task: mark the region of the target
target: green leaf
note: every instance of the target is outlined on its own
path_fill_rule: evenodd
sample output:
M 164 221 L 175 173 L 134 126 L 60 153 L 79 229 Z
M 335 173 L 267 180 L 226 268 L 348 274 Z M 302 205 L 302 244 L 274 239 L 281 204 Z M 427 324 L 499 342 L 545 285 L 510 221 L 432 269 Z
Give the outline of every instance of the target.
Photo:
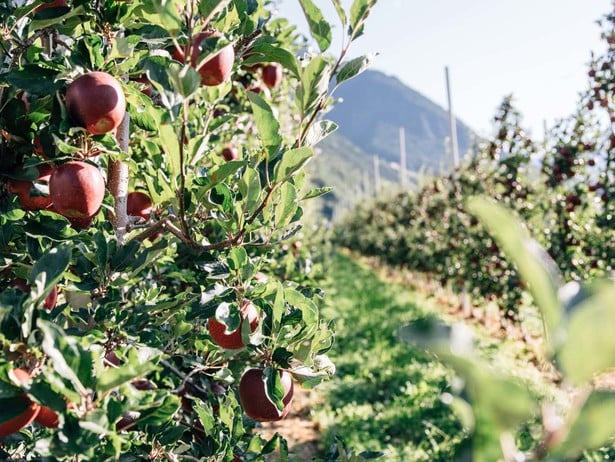
M 315 363 L 313 367 L 302 366 L 294 367 L 291 372 L 294 378 L 300 382 L 303 388 L 313 388 L 331 377 L 335 372 L 336 368 L 332 361 L 325 355 L 320 355 L 315 358 Z
M 210 181 L 208 185 L 207 189 L 209 189 L 223 181 L 228 177 L 236 172 L 246 164 L 246 162 L 242 160 L 237 160 L 235 161 L 229 161 L 214 167 L 208 172 L 208 177 Z
M 11 86 L 22 89 L 34 94 L 49 95 L 62 88 L 64 82 L 54 81 L 58 74 L 56 70 L 51 69 L 37 65 L 31 64 L 27 64 L 21 67 L 16 68 L 0 76 L 0 82 L 5 81 Z
M 132 38 L 133 37 L 124 37 L 120 35 L 114 37 L 114 39 L 112 42 L 112 48 L 107 60 L 115 59 L 128 58 L 132 56 L 135 50 L 136 44 Z
M 250 215 L 257 209 L 260 204 L 259 200 L 261 192 L 261 188 L 260 177 L 257 171 L 251 167 L 247 167 L 239 183 L 239 189 L 242 196 L 242 200 L 244 204 L 243 207 L 244 212 Z
M 314 302 L 298 291 L 292 288 L 285 288 L 284 294 L 286 302 L 292 306 L 301 310 L 303 322 L 309 327 L 317 327 L 318 317 L 318 310 Z
M 338 126 L 335 122 L 328 120 L 320 120 L 312 125 L 309 130 L 305 140 L 305 145 L 309 146 L 313 146 L 320 142 L 326 137 L 337 130 Z
M 354 1 L 350 9 L 350 16 L 349 35 L 353 41 L 364 33 L 364 24 L 369 14 L 372 7 L 376 4 L 377 0 L 354 0 Z
M 165 155 L 170 167 L 170 172 L 171 188 L 175 190 L 177 187 L 177 180 L 181 174 L 180 159 L 180 148 L 177 135 L 173 126 L 166 124 L 162 124 L 159 129 L 159 141 L 166 155 Z
M 109 250 L 106 239 L 103 233 L 99 233 L 94 236 L 94 240 L 96 243 L 96 249 L 95 254 L 98 267 L 102 270 L 107 268 L 107 264 L 109 257 Z
M 71 247 L 65 243 L 50 249 L 41 256 L 33 266 L 28 278 L 30 284 L 32 288 L 31 295 L 36 304 L 41 304 L 51 291 L 53 287 L 61 279 L 63 274 L 69 266 L 71 257 Z
M 615 434 L 615 420 L 613 416 L 615 412 L 615 393 L 611 390 L 594 390 L 585 401 L 578 414 L 574 413 L 573 420 L 566 425 L 570 427 L 567 435 L 561 446 L 552 451 L 551 455 L 558 457 L 564 457 L 568 460 L 577 460 L 584 451 L 598 448 L 607 444 Z
M 149 360 L 141 364 L 134 364 L 133 362 L 117 367 L 106 368 L 102 374 L 99 377 L 95 385 L 97 393 L 105 393 L 123 384 L 131 381 L 137 378 L 142 377 L 155 370 L 157 366 L 153 361 Z
M 168 73 L 168 77 L 173 89 L 185 99 L 186 99 L 193 95 L 201 86 L 201 81 L 200 74 L 192 67 L 188 65 L 181 65 L 174 62 L 169 64 Z
M 199 12 L 203 18 L 208 18 L 218 12 L 227 7 L 231 2 L 231 0 L 201 0 L 199 3 Z
M 278 281 L 276 284 L 276 293 L 272 307 L 273 311 L 273 330 L 277 332 L 279 328 L 280 322 L 282 318 L 286 311 L 284 292 L 284 289 L 281 283 Z
M 281 381 L 279 373 L 277 369 L 270 367 L 266 367 L 263 371 L 263 379 L 265 382 L 266 397 L 276 406 L 280 413 L 283 411 L 284 407 L 283 399 L 285 395 L 285 391 Z
M 343 27 L 345 27 L 347 23 L 347 17 L 345 12 L 340 2 L 340 0 L 332 0 L 332 2 L 339 17 Z
M 544 250 L 529 235 L 527 231 L 513 215 L 502 206 L 491 200 L 479 197 L 468 198 L 467 206 L 470 212 L 478 217 L 500 244 L 510 260 L 515 263 L 523 280 L 527 283 L 530 291 L 536 303 L 541 310 L 550 342 L 556 341 L 562 315 L 560 303 L 556 293 L 563 283 L 556 265 Z
M 270 157 L 274 156 L 277 152 L 282 142 L 282 138 L 280 134 L 280 125 L 268 103 L 259 95 L 253 92 L 248 92 L 248 97 L 250 101 L 255 120 L 259 135 Z
M 279 200 L 275 206 L 274 219 L 275 227 L 280 228 L 289 224 L 295 214 L 298 206 L 297 199 L 297 193 L 295 188 L 290 182 L 285 182 L 279 189 Z
M 77 343 L 76 339 L 68 335 L 58 326 L 50 322 L 45 321 L 39 318 L 37 321 L 37 325 L 43 334 L 42 349 L 49 358 L 52 365 L 57 374 L 70 382 L 73 386 L 75 391 L 82 395 L 86 393 L 87 386 L 92 384 L 92 354 L 83 348 Z
M 615 311 L 612 306 L 615 299 L 615 285 L 609 282 L 596 283 L 592 294 L 576 304 L 567 318 L 565 339 L 556 354 L 559 363 L 566 378 L 576 384 L 580 384 L 591 379 L 593 375 L 615 367 L 615 338 L 612 334 L 612 327 L 615 322 Z
M 298 77 L 300 73 L 298 64 L 295 55 L 284 48 L 276 46 L 268 42 L 266 38 L 262 38 L 256 40 L 250 51 L 250 55 L 244 60 L 244 65 L 250 65 L 265 62 L 276 62 L 280 64 L 292 73 L 294 77 Z
M 528 419 L 534 414 L 537 404 L 536 399 L 530 391 L 527 385 L 516 378 L 495 370 L 483 362 L 475 358 L 474 334 L 468 327 L 460 323 L 449 326 L 433 315 L 416 321 L 400 329 L 399 334 L 402 340 L 430 350 L 438 354 L 442 361 L 450 365 L 465 382 L 465 388 L 475 413 L 475 431 L 472 438 L 475 451 L 473 460 L 488 462 L 501 459 L 500 435 L 505 432 L 515 431 L 518 425 Z
M 229 260 L 228 259 L 229 266 L 231 270 L 240 270 L 241 268 L 249 263 L 249 258 L 247 252 L 244 247 L 235 247 L 230 251 L 228 256 Z
M 25 210 L 19 209 L 13 209 L 7 212 L 3 212 L 3 218 L 7 220 L 8 221 L 18 221 L 22 219 L 26 214 Z
M 303 147 L 301 148 L 288 150 L 282 154 L 281 160 L 275 165 L 274 172 L 275 182 L 281 182 L 286 180 L 301 169 L 311 158 L 313 155 L 312 149 L 307 147 Z
M 225 184 L 219 184 L 211 190 L 209 195 L 207 199 L 210 204 L 215 207 L 221 210 L 225 211 L 229 211 L 233 205 L 233 195 L 229 189 Z
M 504 375 L 499 371 L 492 370 L 488 365 L 478 361 L 473 361 L 456 356 L 450 356 L 444 361 L 452 366 L 464 380 L 466 384 L 465 388 L 474 411 L 475 427 L 472 437 L 474 453 L 474 459 L 478 462 L 489 462 L 502 459 L 501 438 L 507 434 L 512 436 L 520 424 L 529 420 L 535 413 L 538 405 L 528 386 L 515 377 Z
M 148 131 L 157 131 L 159 128 L 160 116 L 157 109 L 152 104 L 150 99 L 139 91 L 130 86 L 125 86 L 126 89 L 125 94 L 132 123 L 133 122 L 139 127 Z
M 165 424 L 171 420 L 173 416 L 178 410 L 181 404 L 179 397 L 173 394 L 169 394 L 160 402 L 156 403 L 156 405 L 150 409 L 141 413 L 138 422 L 139 426 L 149 425 L 156 426 L 160 426 Z
M 306 67 L 302 70 L 301 77 L 301 84 L 297 90 L 298 102 L 302 113 L 309 113 L 314 107 L 317 101 L 328 92 L 330 80 L 331 67 L 328 61 L 322 56 L 317 56 L 312 58 Z
M 181 30 L 183 22 L 179 17 L 173 2 L 165 0 L 147 0 L 143 2 L 143 11 L 139 11 L 139 15 L 143 17 L 144 23 L 150 23 L 159 25 L 171 34 L 175 34 Z
M 36 19 L 32 21 L 29 25 L 28 30 L 32 33 L 38 30 L 52 26 L 58 24 L 65 23 L 68 19 L 82 15 L 85 13 L 85 8 L 81 5 L 74 8 L 70 8 L 65 14 L 51 18 L 40 19 Z
M 301 201 L 314 198 L 319 197 L 328 193 L 334 189 L 331 187 L 322 187 L 320 188 L 316 188 L 312 189 L 306 193 L 303 197 L 300 198 L 300 202 Z
M 339 85 L 343 82 L 357 76 L 366 70 L 371 64 L 376 55 L 375 53 L 370 53 L 370 54 L 352 59 L 344 64 L 342 68 L 338 72 L 336 75 L 336 85 Z
M 52 134 L 53 138 L 55 146 L 56 146 L 57 150 L 64 154 L 74 155 L 81 152 L 82 148 L 69 145 L 65 141 L 61 139 L 55 134 Z
M 56 213 L 48 211 L 41 211 L 35 216 L 30 218 L 24 227 L 26 234 L 30 237 L 47 237 L 54 240 L 63 240 L 75 235 L 75 232 L 69 227 L 66 219 Z
M 331 26 L 325 19 L 320 9 L 310 0 L 299 0 L 299 2 L 306 18 L 312 35 L 317 42 L 321 52 L 323 52 L 327 50 L 331 44 L 332 37 Z
M 206 434 L 211 434 L 215 427 L 215 420 L 213 414 L 213 410 L 211 406 L 207 403 L 202 402 L 196 399 L 194 408 Z

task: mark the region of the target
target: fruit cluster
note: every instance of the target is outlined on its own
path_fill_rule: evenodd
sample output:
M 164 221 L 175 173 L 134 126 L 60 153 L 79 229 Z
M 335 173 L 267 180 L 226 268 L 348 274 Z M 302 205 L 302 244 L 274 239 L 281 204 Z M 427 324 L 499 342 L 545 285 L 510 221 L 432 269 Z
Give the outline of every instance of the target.
M 85 160 L 70 160 L 55 166 L 45 162 L 36 167 L 38 174 L 33 181 L 9 179 L 7 183 L 8 191 L 16 195 L 23 211 L 49 210 L 65 216 L 74 228 L 88 228 L 100 210 L 105 194 L 105 180 L 98 166 Z M 105 72 L 89 72 L 75 79 L 67 88 L 64 101 L 71 120 L 76 126 L 83 127 L 91 135 L 115 134 L 126 114 L 126 99 L 121 85 L 116 78 Z M 266 382 L 263 376 L 264 369 L 252 368 L 244 372 L 239 384 L 239 394 L 244 411 L 256 421 L 274 421 L 285 417 L 289 410 L 293 394 L 292 376 L 286 371 L 277 371 L 284 389 L 283 410 L 278 409 L 267 396 Z M 196 36 L 184 50 L 177 48 L 174 53 L 174 58 L 184 63 L 187 51 L 191 49 L 189 64 L 199 71 L 202 86 L 218 86 L 229 79 L 234 61 L 233 46 L 227 45 L 213 56 L 201 61 L 203 42 L 212 37 L 218 38 L 221 34 L 205 32 Z M 225 324 L 213 318 L 208 319 L 208 331 L 214 343 L 223 349 L 236 350 L 246 347 L 242 337 L 244 320 L 249 324 L 250 332 L 254 332 L 259 322 L 259 313 L 250 301 L 244 300 L 240 312 L 239 328 L 229 332 Z M 56 428 L 59 422 L 57 414 L 52 410 L 33 402 L 24 395 L 23 400 L 28 404 L 24 412 L 0 426 L 0 437 L 16 432 L 35 421 L 49 428 Z M 153 205 L 150 197 L 144 192 L 134 191 L 127 195 L 127 214 L 131 216 L 149 220 L 153 212 Z M 281 80 L 281 67 L 271 65 L 263 67 L 263 79 L 270 88 L 278 87 Z M 43 306 L 50 311 L 55 307 L 59 290 L 54 286 L 52 292 L 44 299 Z M 225 160 L 229 161 L 238 159 L 237 149 L 228 145 L 221 153 Z M 131 419 L 125 415 L 115 425 L 121 431 L 136 422 Z M 24 279 L 16 279 L 12 285 L 29 294 L 30 288 Z M 30 378 L 23 369 L 14 369 L 13 373 L 18 377 Z M 147 389 L 140 381 L 133 381 L 132 385 L 138 389 Z M 113 366 L 119 366 L 119 360 L 110 360 L 107 353 L 107 362 Z M 92 153 L 79 153 L 80 158 L 89 157 Z M 145 93 L 151 94 L 150 85 Z
M 0 1 L 0 15 L 10 26 L 0 40 L 8 58 L 0 63 L 0 333 L 0 388 L 4 396 L 26 396 L 13 408 L 0 403 L 0 423 L 11 422 L 1 438 L 0 457 L 87 461 L 192 457 L 222 460 L 261 460 L 276 449 L 282 455 L 288 450 L 278 435 L 268 440 L 259 434 L 257 422 L 279 420 L 288 414 L 296 384 L 318 385 L 335 371 L 326 355 L 332 344 L 332 328 L 319 315 L 320 296 L 309 249 L 299 247 L 303 201 L 323 193 L 322 189 L 306 190 L 304 166 L 314 156 L 313 145 L 329 133 L 332 124 L 319 118 L 333 101 L 330 93 L 338 74 L 346 81 L 367 67 L 369 57 L 344 61 L 350 43 L 362 33 L 373 1 L 360 0 L 342 20 L 348 35 L 338 58 L 328 55 L 331 27 L 316 6 L 305 10 L 322 52 L 299 58 L 303 45 L 292 25 L 277 17 L 270 2 L 240 1 L 137 2 L 73 0 L 29 0 L 19 9 Z M 58 416 L 55 429 L 30 424 L 35 407 L 44 405 Z M 32 376 L 27 386 L 9 378 L 17 368 Z M 32 414 L 13 422 L 32 403 Z

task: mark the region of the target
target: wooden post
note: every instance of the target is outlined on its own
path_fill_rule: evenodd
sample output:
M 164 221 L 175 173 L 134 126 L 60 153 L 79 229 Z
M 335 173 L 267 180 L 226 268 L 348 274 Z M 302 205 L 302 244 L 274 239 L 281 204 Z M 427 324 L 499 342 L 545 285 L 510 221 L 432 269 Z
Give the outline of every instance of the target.
M 403 191 L 406 189 L 406 150 L 405 135 L 405 131 L 404 127 L 399 127 L 399 137 L 400 159 L 400 185 Z
M 374 195 L 376 196 L 380 193 L 381 189 L 381 183 L 380 168 L 379 157 L 376 155 L 373 156 L 374 168 Z
M 368 170 L 364 170 L 363 174 L 364 194 L 365 196 L 369 196 L 371 193 L 371 189 L 369 172 Z
M 450 83 L 448 65 L 445 68 L 445 75 L 447 95 L 448 105 L 448 110 L 450 130 L 450 136 L 451 150 L 453 157 L 453 165 L 455 169 L 459 167 L 459 151 L 457 135 L 456 122 L 454 114 L 452 105 L 451 88 Z

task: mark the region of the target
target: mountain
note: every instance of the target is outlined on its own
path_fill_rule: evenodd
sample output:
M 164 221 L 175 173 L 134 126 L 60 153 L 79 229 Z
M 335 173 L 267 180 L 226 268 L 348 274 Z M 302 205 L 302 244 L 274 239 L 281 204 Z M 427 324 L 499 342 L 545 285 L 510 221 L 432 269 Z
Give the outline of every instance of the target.
M 378 71 L 369 70 L 341 85 L 334 95 L 341 100 L 326 116 L 340 125 L 339 133 L 367 153 L 377 155 L 386 161 L 399 162 L 399 128 L 404 127 L 407 158 L 407 169 L 415 171 L 422 169 L 437 171 L 447 167 L 450 162 L 446 157 L 445 141 L 449 134 L 448 112 L 443 108 L 421 94 L 405 85 L 397 78 Z M 457 119 L 457 130 L 460 153 L 465 153 L 470 148 L 474 135 L 469 127 Z
M 451 166 L 451 156 L 445 146 L 449 131 L 448 113 L 445 109 L 404 84 L 398 79 L 378 71 L 367 71 L 345 83 L 336 91 L 335 96 L 341 99 L 325 117 L 339 124 L 340 128 L 317 145 L 316 156 L 308 167 L 312 184 L 317 187 L 332 186 L 333 191 L 319 199 L 310 208 L 317 208 L 316 213 L 330 219 L 335 217 L 337 211 L 348 208 L 367 196 L 375 193 L 375 156 L 379 159 L 379 171 L 382 189 L 389 189 L 399 182 L 399 128 L 404 127 L 407 158 L 407 178 L 409 186 L 417 183 L 417 178 L 424 171 L 436 173 Z M 467 152 L 476 136 L 469 127 L 457 120 L 457 128 L 460 154 Z
M 332 219 L 338 207 L 349 208 L 361 197 L 375 193 L 375 172 L 376 168 L 373 155 L 368 155 L 342 135 L 338 131 L 330 135 L 318 144 L 315 150 L 315 157 L 308 166 L 310 181 L 313 187 L 333 187 L 332 191 L 317 200 L 317 214 Z M 381 189 L 389 188 L 399 180 L 399 170 L 394 169 L 388 162 L 379 162 L 378 168 L 379 172 Z

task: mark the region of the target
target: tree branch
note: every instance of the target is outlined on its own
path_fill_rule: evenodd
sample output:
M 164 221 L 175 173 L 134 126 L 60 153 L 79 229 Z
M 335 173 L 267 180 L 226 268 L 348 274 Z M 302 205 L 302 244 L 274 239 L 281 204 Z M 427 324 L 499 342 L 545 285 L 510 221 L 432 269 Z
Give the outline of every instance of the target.
M 114 212 L 109 214 L 109 218 L 114 227 L 119 244 L 124 245 L 125 237 L 129 224 L 129 218 L 127 212 L 127 203 L 129 172 L 128 165 L 120 161 L 111 161 L 109 165 L 108 177 L 109 179 L 109 189 L 115 200 Z M 117 129 L 116 137 L 123 152 L 128 152 L 129 148 L 129 114 L 126 113 L 120 125 Z

